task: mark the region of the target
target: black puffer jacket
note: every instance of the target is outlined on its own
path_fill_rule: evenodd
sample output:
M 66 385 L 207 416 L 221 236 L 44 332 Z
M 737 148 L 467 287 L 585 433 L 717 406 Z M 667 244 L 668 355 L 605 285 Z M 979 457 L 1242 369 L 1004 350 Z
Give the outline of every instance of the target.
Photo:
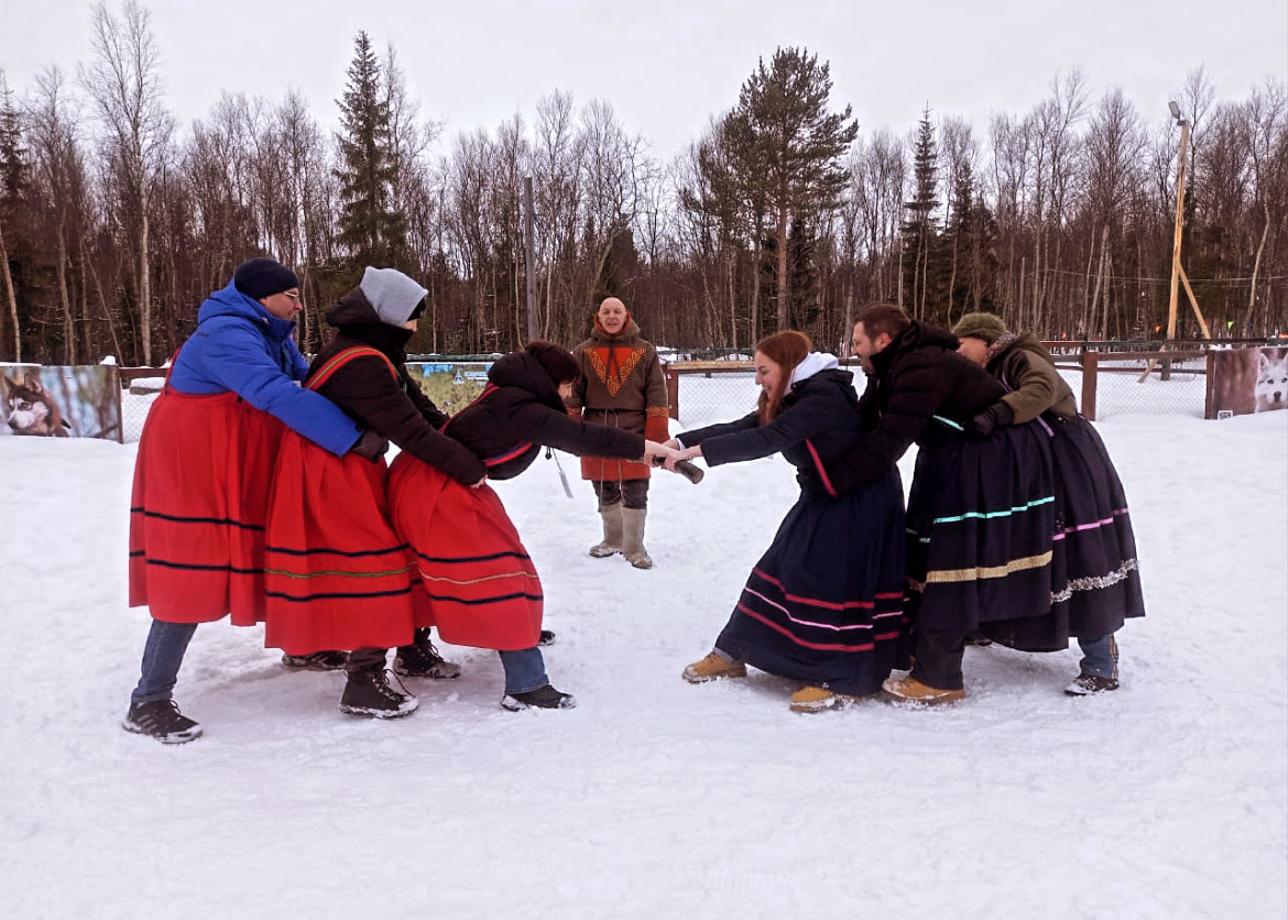
M 864 431 L 857 444 L 838 462 L 827 464 L 828 473 L 839 492 L 849 491 L 883 476 L 913 442 L 926 449 L 960 437 L 971 418 L 1001 398 L 1005 388 L 982 368 L 957 353 L 958 340 L 944 329 L 915 322 L 871 359 L 873 373 L 859 405 L 860 422 Z
M 575 455 L 637 460 L 644 454 L 644 438 L 639 434 L 573 419 L 568 414 L 554 382 L 538 362 L 525 351 L 510 353 L 497 361 L 489 371 L 489 386 L 480 397 L 453 417 L 445 430 L 452 438 L 467 447 L 486 462 L 488 477 L 500 480 L 510 479 L 527 469 L 539 452 L 540 446 L 549 446 Z
M 412 331 L 381 322 L 362 291 L 356 288 L 342 297 L 326 315 L 327 322 L 339 330 L 334 340 L 317 355 L 309 369 L 306 382 L 343 350 L 357 346 L 369 346 L 381 352 L 393 365 L 399 375 L 396 381 L 385 362 L 376 356 L 362 356 L 347 363 L 328 378 L 318 391 L 337 405 L 361 427 L 377 433 L 410 454 L 439 469 L 462 484 L 472 485 L 484 477 L 487 469 L 474 453 L 438 431 L 448 419 L 423 393 L 407 372 L 405 347 Z
M 736 421 L 685 432 L 678 436 L 685 447 L 702 445 L 704 461 L 710 466 L 762 458 L 779 452 L 798 469 L 797 479 L 803 490 L 811 492 L 826 491 L 818 463 L 836 462 L 859 441 L 861 435 L 858 402 L 851 372 L 828 368 L 795 384 L 782 401 L 779 413 L 768 425 L 761 425 L 756 411 Z

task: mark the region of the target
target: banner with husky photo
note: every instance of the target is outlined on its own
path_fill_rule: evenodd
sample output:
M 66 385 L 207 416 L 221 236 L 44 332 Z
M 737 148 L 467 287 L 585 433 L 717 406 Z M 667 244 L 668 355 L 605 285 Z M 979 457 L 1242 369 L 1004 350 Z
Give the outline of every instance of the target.
M 1212 367 L 1208 382 L 1208 418 L 1219 418 L 1231 415 L 1251 414 L 1288 408 L 1288 347 L 1261 347 L 1212 352 Z
M 121 397 L 116 367 L 108 365 L 54 366 L 15 364 L 0 364 L 0 436 L 75 437 L 121 440 Z
M 423 362 L 411 361 L 406 364 L 410 377 L 418 383 L 426 396 L 445 414 L 454 415 L 476 398 L 487 384 L 487 373 L 492 363 Z

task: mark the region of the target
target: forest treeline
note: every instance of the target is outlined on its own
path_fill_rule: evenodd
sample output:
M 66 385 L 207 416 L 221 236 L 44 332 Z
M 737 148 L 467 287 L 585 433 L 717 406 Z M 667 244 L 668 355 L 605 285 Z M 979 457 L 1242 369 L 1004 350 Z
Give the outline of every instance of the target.
M 356 36 L 348 72 L 336 75 L 337 112 L 315 113 L 296 92 L 275 99 L 225 93 L 205 117 L 181 127 L 166 106 L 164 68 L 146 7 L 128 0 L 91 9 L 92 55 L 70 74 L 51 66 L 26 87 L 0 87 L 0 359 L 80 364 L 111 353 L 126 364 L 159 364 L 193 330 L 200 301 L 250 255 L 271 254 L 297 269 L 307 305 L 299 331 L 305 351 L 318 347 L 325 309 L 372 264 L 402 267 L 431 289 L 431 307 L 412 348 L 441 354 L 506 351 L 528 339 L 522 180 L 533 177 L 536 287 L 533 324 L 540 336 L 570 345 L 584 337 L 594 305 L 608 293 L 624 298 L 651 340 L 691 348 L 745 348 L 767 331 L 798 327 L 834 348 L 864 303 L 897 302 L 915 316 L 946 324 L 970 309 L 993 309 L 1021 328 L 1052 338 L 1158 338 L 1166 327 L 1180 130 L 1153 99 L 1147 112 L 1115 89 L 1093 98 L 1080 71 L 1059 72 L 1029 111 L 996 113 L 983 125 L 927 108 L 910 136 L 856 121 L 853 100 L 834 99 L 830 64 L 803 48 L 780 47 L 754 64 L 739 92 L 672 161 L 662 161 L 606 100 L 580 100 L 553 90 L 530 113 L 448 137 L 409 87 L 394 46 L 379 50 L 365 32 Z M 1189 125 L 1184 267 L 1216 336 L 1260 336 L 1283 328 L 1288 311 L 1288 105 L 1284 84 L 1271 79 L 1237 99 L 1218 99 L 1206 70 L 1188 74 L 1175 97 Z M 1181 336 L 1198 334 L 1183 298 Z

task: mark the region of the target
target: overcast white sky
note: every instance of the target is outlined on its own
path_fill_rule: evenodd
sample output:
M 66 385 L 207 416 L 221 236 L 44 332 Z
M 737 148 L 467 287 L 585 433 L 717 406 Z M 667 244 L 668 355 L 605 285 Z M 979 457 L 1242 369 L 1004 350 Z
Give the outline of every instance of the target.
M 937 115 L 962 114 L 982 128 L 991 111 L 1024 109 L 1041 97 L 1056 70 L 1082 66 L 1094 95 L 1118 84 L 1149 119 L 1166 119 L 1166 102 L 1196 65 L 1206 63 L 1220 97 L 1241 97 L 1268 76 L 1288 76 L 1288 0 L 961 0 L 957 2 L 767 2 L 763 0 L 621 3 L 568 0 L 547 3 L 455 2 L 376 2 L 372 0 L 152 0 L 153 24 L 161 51 L 169 106 L 183 125 L 207 112 L 222 90 L 249 92 L 277 99 L 291 86 L 303 91 L 319 121 L 331 127 L 356 31 L 365 28 L 380 49 L 393 41 L 425 114 L 447 121 L 446 140 L 460 130 L 493 125 L 518 110 L 531 122 L 537 98 L 559 87 L 582 101 L 606 97 L 629 128 L 642 133 L 661 157 L 671 157 L 702 130 L 710 114 L 729 108 L 759 55 L 769 55 L 777 45 L 804 45 L 831 62 L 835 105 L 852 104 L 863 133 L 886 124 L 902 131 L 913 124 L 926 101 Z M 83 0 L 4 0 L 0 12 L 0 63 L 14 89 L 25 90 L 42 67 L 55 63 L 72 73 L 90 50 L 89 4 Z

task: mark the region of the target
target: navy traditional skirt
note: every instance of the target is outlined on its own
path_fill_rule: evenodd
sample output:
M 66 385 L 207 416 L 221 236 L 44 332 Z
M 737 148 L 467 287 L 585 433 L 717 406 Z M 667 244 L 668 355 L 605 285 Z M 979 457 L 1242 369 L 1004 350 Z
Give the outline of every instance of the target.
M 1089 421 L 1079 415 L 1051 422 L 1053 456 L 1056 472 L 1057 518 L 1053 560 L 1054 614 L 1066 624 L 1067 637 L 1095 638 L 1117 631 L 1126 618 L 1145 616 L 1134 536 L 1123 486 L 1100 437 Z
M 898 471 L 893 469 L 886 476 L 853 493 L 838 498 L 806 490 L 781 523 L 772 544 L 754 568 L 729 621 L 716 642 L 716 648 L 766 672 L 856 696 L 875 693 L 906 651 L 906 618 L 903 611 L 905 565 L 903 496 Z
M 908 505 L 908 597 L 914 628 L 1009 637 L 1017 647 L 1035 650 L 1052 647 L 1060 628 L 1051 615 L 1053 588 L 1053 539 L 1055 531 L 1056 503 L 1051 437 L 1039 422 L 997 429 L 988 439 L 961 439 L 920 450 Z

